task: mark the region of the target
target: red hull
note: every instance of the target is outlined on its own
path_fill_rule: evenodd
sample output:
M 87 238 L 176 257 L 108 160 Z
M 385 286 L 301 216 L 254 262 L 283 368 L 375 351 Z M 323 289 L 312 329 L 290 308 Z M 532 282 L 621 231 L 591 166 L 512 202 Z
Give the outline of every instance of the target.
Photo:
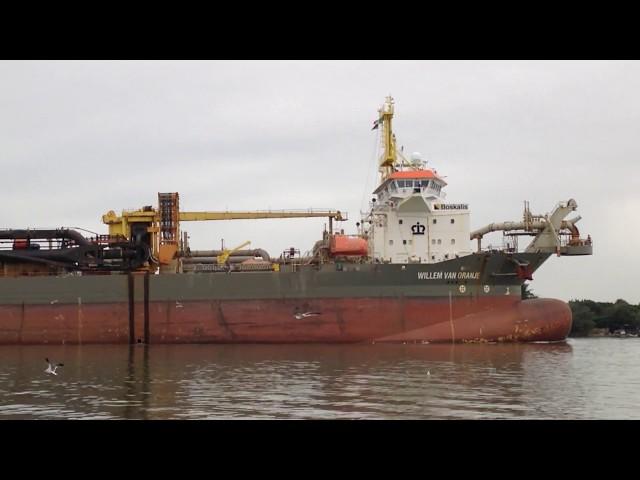
M 474 342 L 497 341 L 557 341 L 565 339 L 570 331 L 572 318 L 568 305 L 562 301 L 549 299 L 521 300 L 508 296 L 453 300 L 414 298 L 339 298 L 306 300 L 256 300 L 234 301 L 155 302 L 149 305 L 149 343 L 304 343 L 317 342 L 340 343 L 375 342 Z M 128 343 L 130 338 L 128 304 L 51 305 L 24 305 L 0 306 L 0 344 L 49 344 Z M 136 303 L 133 341 L 144 342 L 144 313 L 142 304 Z M 295 310 L 321 312 L 318 316 L 296 319 Z

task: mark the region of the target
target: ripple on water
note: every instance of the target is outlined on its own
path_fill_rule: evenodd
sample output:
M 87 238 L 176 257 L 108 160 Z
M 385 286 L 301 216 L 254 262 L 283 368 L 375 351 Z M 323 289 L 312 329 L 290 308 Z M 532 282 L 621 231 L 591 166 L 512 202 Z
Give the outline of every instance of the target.
M 640 352 L 640 340 L 602 339 L 572 339 L 566 344 L 419 346 L 370 345 L 366 346 L 256 346 L 150 346 L 148 350 L 114 346 L 48 347 L 44 356 L 54 355 L 66 364 L 58 377 L 45 376 L 42 371 L 43 347 L 1 347 L 5 366 L 0 376 L 0 418 L 69 419 L 161 418 L 210 419 L 233 418 L 352 419 L 575 418 L 640 418 L 640 368 L 635 364 Z

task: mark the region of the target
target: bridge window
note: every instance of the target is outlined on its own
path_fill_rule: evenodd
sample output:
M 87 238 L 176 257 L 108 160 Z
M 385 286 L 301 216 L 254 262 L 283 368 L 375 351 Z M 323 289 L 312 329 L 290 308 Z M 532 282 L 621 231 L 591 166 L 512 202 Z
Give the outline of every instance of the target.
M 389 240 L 389 245 L 393 245 L 393 240 L 391 240 L 393 239 Z
M 403 244 L 406 245 L 407 244 L 407 240 L 403 240 Z
M 453 217 L 450 221 L 451 224 L 454 224 L 455 223 L 455 219 Z
M 455 243 L 455 239 L 451 239 L 451 245 L 454 245 Z
M 403 224 L 403 220 L 401 219 L 399 219 L 399 224 Z
M 436 244 L 436 240 L 434 239 L 431 240 L 432 245 L 435 245 Z
M 437 242 L 438 246 L 439 245 L 442 243 L 441 239 L 438 239 Z
M 433 224 L 436 224 L 437 223 L 437 219 L 434 218 L 433 220 Z

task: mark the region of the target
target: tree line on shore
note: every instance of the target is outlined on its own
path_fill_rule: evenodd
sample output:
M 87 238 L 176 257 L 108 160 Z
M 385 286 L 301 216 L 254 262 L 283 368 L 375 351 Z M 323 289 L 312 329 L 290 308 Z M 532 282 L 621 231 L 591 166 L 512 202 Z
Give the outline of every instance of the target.
M 623 330 L 627 333 L 640 333 L 640 305 L 630 304 L 621 298 L 613 302 L 598 302 L 591 300 L 572 300 L 568 302 L 573 316 L 572 328 L 569 336 L 575 337 L 580 336 L 587 336 L 596 329 L 600 329 L 610 334 Z M 537 298 L 526 282 L 522 287 L 522 298 Z
M 569 302 L 573 316 L 573 322 L 570 336 L 588 336 L 593 329 L 607 329 L 609 334 L 618 331 L 624 331 L 627 333 L 637 333 L 640 328 L 640 305 L 634 305 L 630 304 L 624 300 L 619 299 L 614 302 L 597 302 L 590 300 L 573 300 Z

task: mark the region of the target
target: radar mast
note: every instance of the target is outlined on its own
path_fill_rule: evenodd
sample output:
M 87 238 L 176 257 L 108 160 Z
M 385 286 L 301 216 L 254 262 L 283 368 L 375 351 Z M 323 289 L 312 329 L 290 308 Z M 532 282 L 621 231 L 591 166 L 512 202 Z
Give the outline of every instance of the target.
M 381 182 L 387 179 L 392 173 L 396 171 L 397 155 L 395 136 L 392 130 L 392 120 L 394 112 L 394 99 L 389 95 L 386 99 L 382 107 L 378 110 L 379 114 L 379 118 L 376 122 L 376 127 L 381 123 L 383 128 L 381 142 L 384 150 L 380 158 L 379 170 L 381 174 Z

